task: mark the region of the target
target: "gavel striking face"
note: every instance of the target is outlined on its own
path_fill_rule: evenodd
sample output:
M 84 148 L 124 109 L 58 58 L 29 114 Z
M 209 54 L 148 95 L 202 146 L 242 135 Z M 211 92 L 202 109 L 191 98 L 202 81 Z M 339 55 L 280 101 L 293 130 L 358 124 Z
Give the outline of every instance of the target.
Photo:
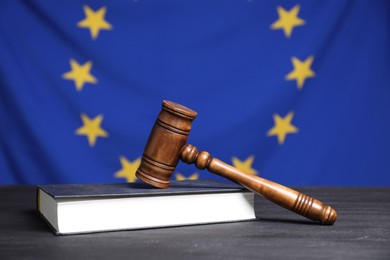
M 211 158 L 210 154 L 204 151 L 199 152 L 197 148 L 189 144 L 186 144 L 192 123 L 198 113 L 182 105 L 169 101 L 163 100 L 162 109 L 158 117 L 152 130 L 145 148 L 141 163 L 136 173 L 137 178 L 153 186 L 160 188 L 165 188 L 169 187 L 171 176 L 180 159 L 189 164 L 195 163 L 196 167 L 203 170 L 204 169 L 233 181 L 277 204 L 312 220 L 317 221 L 323 224 L 331 225 L 336 221 L 337 215 L 336 211 L 330 207 L 317 200 L 292 189 L 257 176 L 248 174 L 223 162 L 216 158 Z

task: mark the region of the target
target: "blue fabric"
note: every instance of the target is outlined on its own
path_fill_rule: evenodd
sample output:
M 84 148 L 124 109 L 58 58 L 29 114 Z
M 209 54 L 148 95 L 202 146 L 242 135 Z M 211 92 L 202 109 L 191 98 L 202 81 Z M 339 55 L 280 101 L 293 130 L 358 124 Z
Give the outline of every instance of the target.
M 189 142 L 232 165 L 234 157 L 242 161 L 252 158 L 248 165 L 260 176 L 288 185 L 390 185 L 390 2 L 386 0 L 326 1 L 172 1 L 143 0 L 131 1 L 23 1 L 9 0 L 0 2 L 0 184 L 93 183 L 125 182 L 126 178 L 114 177 L 122 168 L 120 157 L 132 162 L 141 156 L 148 136 L 164 99 L 176 101 L 199 112 L 190 134 Z M 95 39 L 88 28 L 78 26 L 86 18 L 85 7 L 96 12 L 105 6 L 104 20 L 111 25 L 111 29 L 100 29 Z M 65 74 L 71 71 L 71 59 L 81 65 L 91 63 L 90 73 L 95 79 L 95 83 L 85 82 L 79 91 L 74 81 L 66 78 Z M 86 135 L 76 133 L 83 126 L 82 113 L 90 119 L 102 116 L 100 125 L 107 135 L 97 137 L 94 145 L 90 144 Z M 280 17 L 278 6 L 287 12 L 297 8 L 297 17 L 305 22 L 294 27 L 288 38 L 283 29 L 273 27 Z M 287 77 L 294 69 L 292 61 L 293 56 L 302 63 L 312 57 L 311 71 L 315 74 L 305 78 L 302 88 L 297 87 L 298 81 Z M 282 142 L 270 130 L 275 126 L 274 115 L 285 119 L 290 114 L 290 125 L 296 130 L 288 132 Z M 191 166 L 180 163 L 175 173 L 188 177 L 197 172 L 200 179 L 220 178 Z

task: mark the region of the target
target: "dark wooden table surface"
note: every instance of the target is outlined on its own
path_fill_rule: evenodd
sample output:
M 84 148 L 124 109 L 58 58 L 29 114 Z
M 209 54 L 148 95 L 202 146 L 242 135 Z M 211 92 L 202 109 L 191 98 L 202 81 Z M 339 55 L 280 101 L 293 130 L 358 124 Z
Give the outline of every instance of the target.
M 390 188 L 297 188 L 300 190 L 331 205 L 338 211 L 339 219 L 333 226 L 323 226 L 312 223 L 295 214 L 280 208 L 259 197 L 256 200 L 257 221 L 181 227 L 91 234 L 68 236 L 55 236 L 35 211 L 35 186 L 0 186 L 0 259 L 152 259 L 328 259 L 390 259 Z

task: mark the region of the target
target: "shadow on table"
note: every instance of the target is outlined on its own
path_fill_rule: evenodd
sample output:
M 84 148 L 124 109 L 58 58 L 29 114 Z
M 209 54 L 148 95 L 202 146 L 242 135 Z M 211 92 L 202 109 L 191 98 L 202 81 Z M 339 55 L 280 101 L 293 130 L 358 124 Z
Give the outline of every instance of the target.
M 306 225 L 320 225 L 319 223 L 308 220 L 304 220 L 286 219 L 275 217 L 276 218 L 264 217 L 258 216 L 258 221 L 264 222 L 275 223 L 295 224 Z
M 279 206 L 271 202 L 260 196 L 255 196 L 255 214 L 258 221 L 270 223 L 277 223 L 307 225 L 320 225 L 319 223 L 306 219 L 295 213 Z
M 36 210 L 24 210 L 19 213 L 23 215 L 23 221 L 19 227 L 21 229 L 25 229 L 23 230 L 38 232 L 51 233 L 51 231 L 49 227 L 45 222 L 43 219 Z

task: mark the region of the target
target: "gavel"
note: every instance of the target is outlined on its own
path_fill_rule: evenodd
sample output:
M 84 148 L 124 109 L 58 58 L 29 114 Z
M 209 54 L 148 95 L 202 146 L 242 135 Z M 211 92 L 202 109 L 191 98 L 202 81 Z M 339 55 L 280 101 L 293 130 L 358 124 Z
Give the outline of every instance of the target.
M 282 185 L 260 177 L 246 173 L 232 166 L 227 164 L 216 158 L 212 158 L 208 152 L 204 151 L 199 152 L 196 147 L 186 143 L 193 121 L 197 115 L 197 112 L 180 104 L 170 101 L 163 100 L 162 108 L 149 136 L 140 165 L 136 173 L 137 178 L 146 183 L 158 188 L 168 188 L 170 183 L 170 178 L 180 160 L 189 164 L 195 163 L 196 167 L 202 170 L 207 169 L 208 171 L 228 179 L 246 188 L 283 207 L 314 221 L 327 225 L 331 225 L 336 221 L 337 215 L 336 211 L 318 200 Z

